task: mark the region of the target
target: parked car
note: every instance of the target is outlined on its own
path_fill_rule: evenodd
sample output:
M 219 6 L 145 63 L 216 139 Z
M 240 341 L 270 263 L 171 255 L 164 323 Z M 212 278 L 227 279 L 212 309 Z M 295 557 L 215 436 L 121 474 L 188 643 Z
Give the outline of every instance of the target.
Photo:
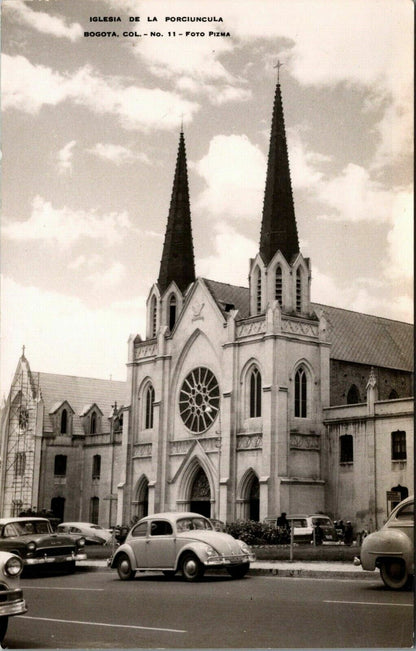
M 65 522 L 60 524 L 56 528 L 56 532 L 59 533 L 82 535 L 85 539 L 87 544 L 103 544 L 107 542 L 111 539 L 112 535 L 111 530 L 103 528 L 97 524 L 81 522 Z
M 211 523 L 212 524 L 214 529 L 219 532 L 225 532 L 226 530 L 226 526 L 224 522 L 218 519 L 213 518 L 209 518 Z
M 330 542 L 328 541 L 336 542 L 338 538 L 336 532 L 333 522 L 329 516 L 318 514 L 314 514 L 310 515 L 288 515 L 287 518 L 291 527 L 294 527 L 294 541 L 301 543 L 309 543 L 314 541 L 314 529 L 318 524 L 322 530 L 323 534 L 323 541 Z
M 363 569 L 372 571 L 379 567 L 381 577 L 386 587 L 398 590 L 407 586 L 414 575 L 414 496 L 410 496 L 397 505 L 382 528 L 378 531 L 370 534 L 364 538 L 360 552 L 360 559 L 355 559 L 355 565 L 361 564 Z
M 4 639 L 7 631 L 9 617 L 25 613 L 27 609 L 22 590 L 20 587 L 20 578 L 23 568 L 23 563 L 21 559 L 15 555 L 7 552 L 0 551 L 0 645 L 2 645 Z
M 198 581 L 209 568 L 225 568 L 233 578 L 243 578 L 249 570 L 250 562 L 255 560 L 255 556 L 244 542 L 237 540 L 228 534 L 216 531 L 208 518 L 192 512 L 154 514 L 141 519 L 129 532 L 125 541 L 108 561 L 109 566 L 117 569 L 120 580 L 128 580 L 133 578 L 137 570 L 161 570 L 167 577 L 171 577 L 180 570 L 186 581 Z
M 36 566 L 54 564 L 64 567 L 69 570 L 75 569 L 75 561 L 87 559 L 84 548 L 85 544 L 85 538 L 81 536 L 76 537 L 63 534 L 54 533 L 49 520 L 45 518 L 35 517 L 0 518 L 0 550 L 16 554 L 22 559 L 24 566 Z

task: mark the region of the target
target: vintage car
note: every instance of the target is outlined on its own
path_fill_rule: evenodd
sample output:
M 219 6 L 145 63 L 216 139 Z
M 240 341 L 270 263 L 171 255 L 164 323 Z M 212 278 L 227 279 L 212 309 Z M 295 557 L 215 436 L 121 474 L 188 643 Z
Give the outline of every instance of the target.
M 85 560 L 87 556 L 84 550 L 85 540 L 82 536 L 76 537 L 54 533 L 49 520 L 45 518 L 35 517 L 0 518 L 0 550 L 16 554 L 22 559 L 24 566 L 38 566 L 55 564 L 68 570 L 75 569 L 75 562 L 79 560 Z
M 314 542 L 314 529 L 318 524 L 322 530 L 323 534 L 323 541 L 328 542 L 336 542 L 338 538 L 333 522 L 330 517 L 322 514 L 314 514 L 310 515 L 288 515 L 287 519 L 292 527 L 294 527 L 294 541 L 301 543 L 309 543 Z
M 9 616 L 20 615 L 27 611 L 26 605 L 20 585 L 20 578 L 23 568 L 23 561 L 16 555 L 0 551 L 0 644 L 1 646 L 5 637 L 8 625 Z
M 228 534 L 216 531 L 209 519 L 199 514 L 191 512 L 171 512 L 150 515 L 140 520 L 129 532 L 125 541 L 108 561 L 109 566 L 117 569 L 120 579 L 125 580 L 132 579 L 137 571 L 150 570 L 161 570 L 167 577 L 171 577 L 179 570 L 187 581 L 198 581 L 208 568 L 225 568 L 233 578 L 243 578 L 249 569 L 251 561 L 255 561 L 255 556 L 244 542 L 237 540 Z
M 363 569 L 373 571 L 379 567 L 381 577 L 386 587 L 398 590 L 404 588 L 409 584 L 414 573 L 414 495 L 407 498 L 395 507 L 387 521 L 380 530 L 369 535 L 363 540 L 360 552 L 360 558 L 353 561 L 357 565 L 361 564 Z
M 96 524 L 85 522 L 63 522 L 56 527 L 56 532 L 59 533 L 69 534 L 77 536 L 82 536 L 86 539 L 86 544 L 97 544 L 101 545 L 107 542 L 112 538 L 112 534 L 109 529 L 105 529 Z

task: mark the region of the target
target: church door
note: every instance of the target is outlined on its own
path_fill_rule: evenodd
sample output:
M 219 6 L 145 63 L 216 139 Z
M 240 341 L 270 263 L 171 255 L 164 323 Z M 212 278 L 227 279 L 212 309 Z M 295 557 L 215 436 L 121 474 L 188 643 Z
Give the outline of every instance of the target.
M 253 477 L 250 489 L 249 498 L 249 519 L 255 521 L 259 521 L 260 508 L 259 491 L 259 483 L 257 477 Z
M 211 496 L 209 484 L 207 477 L 202 468 L 199 468 L 195 475 L 191 490 L 190 503 L 190 510 L 205 516 L 206 517 L 210 517 L 211 511 L 211 505 L 210 500 Z

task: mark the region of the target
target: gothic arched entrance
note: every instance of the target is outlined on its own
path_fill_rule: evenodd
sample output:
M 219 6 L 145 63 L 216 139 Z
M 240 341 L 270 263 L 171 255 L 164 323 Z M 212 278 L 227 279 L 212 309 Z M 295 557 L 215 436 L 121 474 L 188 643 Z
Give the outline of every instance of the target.
M 211 513 L 211 493 L 208 479 L 203 469 L 200 467 L 195 474 L 192 485 L 190 495 L 190 510 L 205 516 L 206 517 L 210 517 Z
M 249 486 L 248 495 L 248 500 L 249 520 L 259 521 L 260 513 L 259 485 L 259 482 L 257 477 L 253 475 L 252 479 Z
M 135 513 L 137 518 L 140 519 L 148 515 L 149 488 L 149 483 L 147 478 L 143 478 L 138 487 L 136 493 Z

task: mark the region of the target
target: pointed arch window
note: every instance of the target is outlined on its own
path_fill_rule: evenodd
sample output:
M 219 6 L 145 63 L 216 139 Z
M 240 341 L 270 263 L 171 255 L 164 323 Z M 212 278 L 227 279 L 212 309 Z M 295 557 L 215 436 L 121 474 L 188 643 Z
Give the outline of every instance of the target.
M 145 429 L 152 429 L 154 421 L 154 403 L 155 393 L 152 384 L 150 384 L 146 387 L 144 396 L 145 398 L 145 404 L 144 408 L 145 410 L 144 415 L 144 419 Z
M 301 312 L 302 308 L 302 272 L 299 266 L 296 272 L 296 310 L 297 312 Z
M 400 398 L 396 390 L 394 389 L 393 388 L 390 392 L 389 396 L 389 400 L 392 400 Z
M 356 385 L 354 383 L 350 388 L 347 395 L 347 404 L 357 404 L 361 402 L 361 399 L 359 391 Z
M 249 412 L 250 418 L 259 417 L 261 416 L 261 375 L 257 367 L 254 367 L 250 374 L 250 385 L 249 389 L 250 393 Z
M 96 412 L 93 412 L 91 416 L 90 429 L 90 434 L 95 434 L 97 431 L 97 416 Z
M 68 423 L 68 416 L 67 411 L 68 410 L 64 409 L 61 414 L 60 428 L 60 432 L 61 434 L 65 434 L 67 433 Z
M 176 322 L 177 314 L 177 301 L 176 297 L 173 293 L 170 297 L 169 304 L 169 326 L 170 330 L 172 330 Z
M 101 469 L 101 455 L 98 454 L 93 456 L 92 475 L 92 480 L 96 480 L 100 479 Z
M 157 303 L 156 296 L 153 296 L 151 300 L 151 337 L 156 337 L 157 327 Z
M 301 366 L 297 371 L 295 375 L 295 417 L 306 418 L 307 416 L 307 377 L 305 369 Z
M 282 306 L 283 292 L 283 287 L 282 270 L 280 265 L 278 265 L 276 269 L 275 278 L 275 299 L 279 304 L 281 308 Z
M 255 274 L 255 280 L 256 302 L 256 313 L 259 314 L 261 313 L 262 305 L 262 281 L 261 272 L 260 268 L 257 268 L 257 270 Z

